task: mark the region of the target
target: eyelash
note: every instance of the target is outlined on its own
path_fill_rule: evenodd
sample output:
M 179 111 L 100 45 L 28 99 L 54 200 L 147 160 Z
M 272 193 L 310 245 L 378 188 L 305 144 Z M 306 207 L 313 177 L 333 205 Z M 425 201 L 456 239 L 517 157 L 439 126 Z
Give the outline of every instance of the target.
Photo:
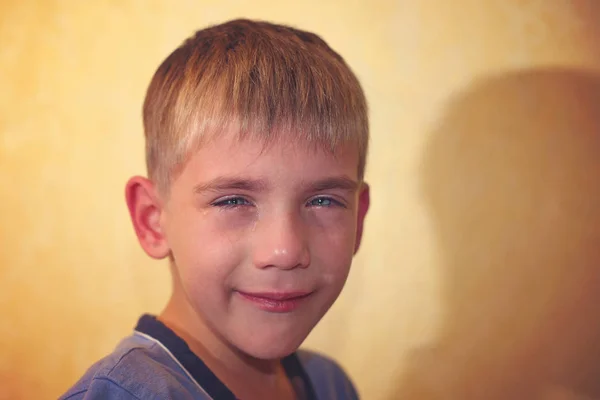
M 226 209 L 230 209 L 248 206 L 252 203 L 242 197 L 237 197 L 231 197 L 220 200 L 212 203 L 213 206 Z M 322 207 L 326 208 L 333 207 L 339 207 L 346 208 L 346 206 L 341 202 L 331 197 L 325 196 L 320 196 L 309 200 L 306 204 L 310 206 L 317 207 Z M 318 202 L 322 202 L 324 201 L 329 202 L 329 205 L 317 204 L 312 203 Z M 236 202 L 233 205 L 232 202 Z M 237 203 L 243 203 L 241 204 L 235 204 Z
M 346 206 L 341 202 L 331 197 L 325 196 L 320 196 L 310 200 L 308 203 L 309 204 L 316 202 L 323 201 L 327 201 L 331 204 L 328 205 L 318 204 L 313 204 L 313 206 L 318 207 L 339 207 L 346 208 Z
M 245 198 L 241 197 L 237 196 L 239 197 L 231 197 L 223 199 L 218 200 L 218 201 L 213 203 L 212 205 L 217 207 L 226 209 L 231 208 L 236 208 L 250 205 L 251 203 L 247 200 Z M 245 204 L 232 204 L 230 203 L 235 201 L 236 202 L 242 202 Z

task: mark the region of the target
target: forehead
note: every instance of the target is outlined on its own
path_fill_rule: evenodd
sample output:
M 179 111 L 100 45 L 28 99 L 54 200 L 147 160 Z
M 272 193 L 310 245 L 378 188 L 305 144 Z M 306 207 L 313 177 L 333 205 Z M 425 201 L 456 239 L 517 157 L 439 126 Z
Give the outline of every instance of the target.
M 271 141 L 263 140 L 257 140 L 255 136 L 240 137 L 231 133 L 227 133 L 220 135 L 215 135 L 191 152 L 181 174 L 183 178 L 188 178 L 193 180 L 210 179 L 222 175 L 258 175 L 275 179 L 279 176 L 289 179 L 319 179 L 327 175 L 344 175 L 351 179 L 358 179 L 359 151 L 356 144 L 344 144 L 337 146 L 333 149 L 323 145 L 295 140 L 287 140 L 284 134 Z

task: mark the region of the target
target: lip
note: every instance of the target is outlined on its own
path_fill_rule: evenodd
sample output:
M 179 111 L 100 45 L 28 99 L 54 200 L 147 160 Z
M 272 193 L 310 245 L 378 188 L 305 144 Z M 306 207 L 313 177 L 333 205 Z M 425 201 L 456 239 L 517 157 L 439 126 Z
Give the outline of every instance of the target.
M 256 306 L 262 310 L 275 313 L 288 313 L 293 311 L 299 307 L 311 296 L 313 292 L 297 291 L 299 292 L 250 292 L 236 291 L 242 298 Z

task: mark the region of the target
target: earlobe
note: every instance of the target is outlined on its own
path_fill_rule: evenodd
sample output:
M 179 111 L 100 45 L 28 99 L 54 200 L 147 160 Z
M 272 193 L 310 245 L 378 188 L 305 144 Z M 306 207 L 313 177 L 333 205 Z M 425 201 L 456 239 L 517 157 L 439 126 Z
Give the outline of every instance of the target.
M 143 177 L 137 176 L 130 179 L 127 183 L 125 193 L 126 201 L 135 232 L 139 242 L 144 251 L 151 257 L 157 259 L 162 259 L 168 256 L 170 251 L 161 226 L 161 218 L 162 208 L 154 186 L 151 181 Z
M 368 184 L 364 183 L 363 182 L 361 190 L 359 194 L 358 202 L 357 223 L 357 229 L 356 236 L 354 254 L 358 251 L 361 243 L 363 232 L 364 221 L 370 205 L 370 195 L 369 188 Z

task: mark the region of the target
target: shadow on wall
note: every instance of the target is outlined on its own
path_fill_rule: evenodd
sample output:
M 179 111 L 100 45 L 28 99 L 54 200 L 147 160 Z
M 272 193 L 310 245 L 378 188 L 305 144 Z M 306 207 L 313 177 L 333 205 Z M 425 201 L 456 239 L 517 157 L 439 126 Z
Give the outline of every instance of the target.
M 589 72 L 564 69 L 544 69 L 509 73 L 482 81 L 452 101 L 426 149 L 422 169 L 423 195 L 432 217 L 441 248 L 444 313 L 441 332 L 430 348 L 419 349 L 409 356 L 408 367 L 398 384 L 393 399 L 491 400 L 496 399 L 579 399 L 600 398 L 600 78 Z

